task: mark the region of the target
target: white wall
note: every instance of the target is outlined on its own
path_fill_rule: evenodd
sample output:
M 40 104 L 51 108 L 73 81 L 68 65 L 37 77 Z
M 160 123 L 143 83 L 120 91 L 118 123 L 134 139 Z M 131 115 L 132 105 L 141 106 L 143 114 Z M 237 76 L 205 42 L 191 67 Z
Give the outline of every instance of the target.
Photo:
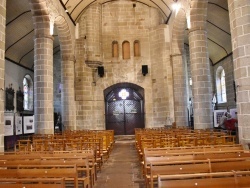
M 34 78 L 34 72 L 33 72 L 18 65 L 7 60 L 5 60 L 5 88 L 3 88 L 4 90 L 10 86 L 11 83 L 13 88 L 15 92 L 14 105 L 14 112 L 16 112 L 16 91 L 19 90 L 19 86 L 23 92 L 22 82 L 25 75 L 28 74 L 30 75 L 33 80 Z

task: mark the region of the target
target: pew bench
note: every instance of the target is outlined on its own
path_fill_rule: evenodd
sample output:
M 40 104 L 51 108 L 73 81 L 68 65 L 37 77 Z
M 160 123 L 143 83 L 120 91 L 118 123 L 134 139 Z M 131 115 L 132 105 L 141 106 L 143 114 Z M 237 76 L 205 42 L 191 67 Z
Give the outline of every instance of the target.
M 17 168 L 3 168 L 5 167 L 0 168 L 0 177 L 2 178 L 11 179 L 14 177 L 20 179 L 31 179 L 31 178 L 35 179 L 40 178 L 38 179 L 47 178 L 64 178 L 66 184 L 71 186 L 75 188 L 78 188 L 79 185 L 84 188 L 89 188 L 89 184 L 85 183 L 89 181 L 87 177 L 83 177 L 79 176 L 79 173 L 81 173 L 81 169 L 77 169 L 77 165 L 18 165 Z
M 23 179 L 13 178 L 0 178 L 0 188 L 65 188 L 65 182 L 64 178 L 33 178 L 31 179 L 27 178 Z
M 210 160 L 202 160 L 198 161 L 180 161 L 166 162 L 162 162 L 150 163 L 150 171 L 149 175 L 146 175 L 145 182 L 146 187 L 148 187 L 149 183 L 151 188 L 155 187 L 154 186 L 154 183 L 156 183 L 157 177 L 159 175 L 164 175 L 179 174 L 183 174 L 202 173 L 210 173 L 211 171 Z
M 241 171 L 237 172 L 230 172 L 208 173 L 191 174 L 171 175 L 159 175 L 158 178 L 158 188 L 195 188 L 193 187 L 202 188 L 249 188 L 250 186 L 250 181 L 249 174 L 250 176 L 250 171 L 244 172 L 239 172 Z
M 153 188 L 158 175 L 170 175 L 185 174 L 206 173 L 228 172 L 233 171 L 250 171 L 250 157 L 249 159 L 245 159 L 239 160 L 240 159 L 221 160 L 203 160 L 197 161 L 199 160 L 193 161 L 180 161 L 151 163 L 150 166 L 150 175 L 146 175 L 146 186 L 147 188 L 149 183 L 150 184 L 152 188 Z
M 84 183 L 84 185 L 86 185 L 92 187 L 93 187 L 94 183 L 94 174 L 89 167 L 88 163 L 88 159 L 70 158 L 71 159 L 65 158 L 57 158 L 53 157 L 47 158 L 49 157 L 43 158 L 43 157 L 38 159 L 24 160 L 0 160 L 0 168 L 6 168 L 17 169 L 20 165 L 39 166 L 39 165 L 44 166 L 55 166 L 72 165 L 76 165 L 78 173 L 81 172 L 80 176 L 79 176 Z

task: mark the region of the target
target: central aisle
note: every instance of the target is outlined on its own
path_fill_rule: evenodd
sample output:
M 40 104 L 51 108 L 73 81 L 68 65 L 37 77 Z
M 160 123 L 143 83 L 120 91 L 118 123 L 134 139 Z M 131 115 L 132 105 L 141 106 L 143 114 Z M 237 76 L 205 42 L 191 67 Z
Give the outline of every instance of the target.
M 95 184 L 94 188 L 142 188 L 144 187 L 144 183 L 143 179 L 141 179 L 140 169 L 140 165 L 135 147 L 134 140 L 117 140 L 114 145 L 113 149 L 109 158 L 107 162 L 104 163 L 101 173 L 98 173 L 98 178 Z

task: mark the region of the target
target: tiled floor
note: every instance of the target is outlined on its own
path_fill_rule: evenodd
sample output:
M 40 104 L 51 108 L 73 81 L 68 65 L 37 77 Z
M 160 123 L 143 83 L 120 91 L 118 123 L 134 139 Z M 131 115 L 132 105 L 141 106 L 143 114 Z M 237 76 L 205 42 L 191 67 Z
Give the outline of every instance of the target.
M 98 178 L 94 188 L 144 188 L 144 182 L 142 178 L 141 179 L 140 168 L 140 162 L 139 164 L 137 153 L 135 149 L 134 141 L 128 137 L 123 138 L 119 137 L 120 138 L 116 138 L 116 142 L 109 158 L 107 162 L 103 165 L 101 173 L 98 173 Z

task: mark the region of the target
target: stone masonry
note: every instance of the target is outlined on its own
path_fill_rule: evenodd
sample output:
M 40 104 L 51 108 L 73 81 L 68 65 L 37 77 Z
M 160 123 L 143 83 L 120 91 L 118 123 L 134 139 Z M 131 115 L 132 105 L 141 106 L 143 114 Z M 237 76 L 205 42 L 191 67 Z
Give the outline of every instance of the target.
M 145 101 L 146 127 L 162 126 L 165 124 L 166 118 L 169 113 L 168 104 L 167 106 L 168 95 L 167 84 L 165 89 L 160 86 L 167 82 L 167 65 L 166 60 L 168 55 L 167 50 L 168 50 L 167 43 L 161 39 L 165 34 L 165 28 L 159 26 L 163 20 L 157 9 L 151 8 L 140 3 L 136 3 L 130 2 L 122 1 L 120 2 L 112 2 L 106 3 L 101 6 L 98 4 L 93 4 L 84 12 L 79 20 L 80 36 L 77 43 L 76 74 L 77 72 L 76 87 L 76 95 L 77 105 L 76 109 L 77 119 L 77 129 L 105 129 L 105 121 L 104 112 L 105 106 L 103 92 L 106 88 L 114 84 L 122 82 L 129 82 L 139 85 L 145 89 Z M 104 67 L 105 73 L 104 77 L 100 78 L 97 74 L 96 69 L 90 66 L 91 61 L 96 62 L 101 61 Z M 130 58 L 125 60 L 122 58 L 122 43 L 127 40 L 130 44 Z M 119 53 L 118 57 L 112 57 L 112 42 L 117 40 Z M 139 41 L 141 57 L 134 57 L 134 41 Z M 148 65 L 149 73 L 145 76 L 141 75 L 141 65 Z M 97 39 L 101 33 L 100 42 L 92 40 L 92 36 Z M 84 57 L 86 65 L 81 64 L 82 60 L 77 57 Z M 158 72 L 166 69 L 166 74 L 158 74 Z M 100 29 L 97 19 L 101 16 Z M 153 46 L 157 47 L 158 51 L 153 52 Z M 101 44 L 101 50 L 99 53 L 99 44 Z M 154 94 L 152 91 L 154 88 Z
M 201 1 L 195 0 L 191 2 L 190 19 L 191 23 L 191 27 L 189 31 L 189 37 L 191 68 L 192 77 L 193 85 L 192 84 L 193 92 L 194 118 L 194 128 L 199 129 L 212 128 L 212 108 L 211 104 L 212 94 L 212 87 L 211 82 L 209 60 L 208 58 L 207 41 L 206 22 L 207 0 Z
M 237 102 L 239 138 L 240 142 L 246 146 L 250 143 L 250 124 L 249 126 L 250 118 L 250 101 L 249 103 L 250 95 L 250 61 L 250 39 L 249 41 L 250 35 L 250 21 L 249 23 L 250 17 L 250 0 L 228 0 L 229 13 L 231 33 L 232 35 L 231 39 L 232 41 L 233 54 L 234 64 L 234 74 L 237 90 Z
M 5 102 L 4 97 L 5 97 L 4 92 L 4 80 L 5 62 L 5 32 L 6 14 L 6 0 L 0 0 L 0 23 L 1 27 L 0 32 L 0 115 L 1 113 L 0 120 L 0 152 L 3 152 L 4 150 L 4 107 L 5 109 L 4 100 Z
M 172 53 L 171 55 L 173 67 L 173 81 L 174 88 L 173 93 L 174 91 L 174 105 L 175 121 L 177 126 L 187 126 L 188 124 L 187 102 L 187 84 L 186 82 L 187 78 L 186 71 L 187 73 L 184 57 L 185 53 L 184 52 L 184 33 L 186 24 L 186 20 L 184 11 L 180 10 L 177 14 L 176 18 L 175 19 L 173 28 L 172 33 Z

